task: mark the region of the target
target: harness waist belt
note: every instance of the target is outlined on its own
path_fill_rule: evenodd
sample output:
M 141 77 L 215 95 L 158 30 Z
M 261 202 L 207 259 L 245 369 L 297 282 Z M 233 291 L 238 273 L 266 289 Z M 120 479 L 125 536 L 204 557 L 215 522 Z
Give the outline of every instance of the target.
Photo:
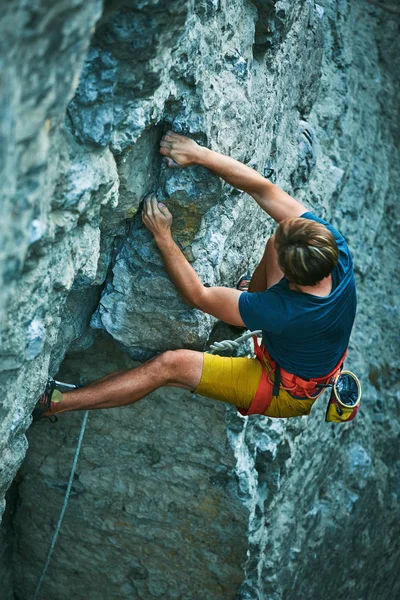
M 248 410 L 240 410 L 241 414 L 248 416 L 254 414 L 264 414 L 271 402 L 273 396 L 279 396 L 280 388 L 288 391 L 290 395 L 298 399 L 316 399 L 321 395 L 324 390 L 324 385 L 333 381 L 339 373 L 343 365 L 347 353 L 347 349 L 334 369 L 328 374 L 323 377 L 306 380 L 285 370 L 276 363 L 271 357 L 262 343 L 261 348 L 255 335 L 254 338 L 254 349 L 256 357 L 260 362 L 262 367 L 262 374 L 256 394 Z M 270 368 L 267 370 L 266 365 Z

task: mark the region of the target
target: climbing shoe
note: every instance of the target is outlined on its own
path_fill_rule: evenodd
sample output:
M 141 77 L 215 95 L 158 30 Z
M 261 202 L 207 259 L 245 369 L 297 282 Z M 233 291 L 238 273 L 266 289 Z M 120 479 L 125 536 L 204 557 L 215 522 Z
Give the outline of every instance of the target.
M 357 377 L 350 371 L 342 371 L 338 376 L 333 386 L 330 399 L 328 404 L 325 421 L 328 422 L 342 423 L 354 419 L 357 414 L 359 408 L 361 397 L 361 384 Z
M 245 274 L 240 277 L 238 282 L 236 286 L 236 289 L 243 292 L 248 292 L 249 285 L 251 280 L 252 276 L 248 274 Z
M 44 413 L 51 411 L 52 402 L 60 402 L 62 398 L 62 394 L 56 388 L 56 384 L 55 379 L 49 378 L 47 382 L 45 390 L 41 396 L 36 404 L 34 409 L 32 413 L 33 422 L 35 422 L 42 419 L 46 419 L 53 423 L 58 420 L 56 415 L 48 416 L 43 416 L 43 412 Z

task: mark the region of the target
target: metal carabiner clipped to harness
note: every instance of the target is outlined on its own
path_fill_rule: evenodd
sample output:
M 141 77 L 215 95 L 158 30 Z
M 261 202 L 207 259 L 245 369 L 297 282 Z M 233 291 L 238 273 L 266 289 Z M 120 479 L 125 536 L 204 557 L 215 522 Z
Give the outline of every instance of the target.
M 360 382 L 356 375 L 350 371 L 344 370 L 339 373 L 332 386 L 332 390 L 326 413 L 326 422 L 332 422 L 341 423 L 353 420 L 357 413 L 360 403 L 362 391 Z

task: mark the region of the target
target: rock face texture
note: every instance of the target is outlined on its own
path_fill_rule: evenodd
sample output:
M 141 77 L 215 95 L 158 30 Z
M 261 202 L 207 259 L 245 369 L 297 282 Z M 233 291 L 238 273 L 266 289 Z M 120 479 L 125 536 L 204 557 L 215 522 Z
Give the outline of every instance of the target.
M 4 9 L 0 23 L 0 59 L 2 218 L 0 224 L 1 322 L 0 497 L 9 489 L 3 522 L 1 563 L 2 599 L 33 597 L 62 504 L 83 414 L 63 414 L 55 426 L 39 422 L 26 434 L 32 410 L 49 374 L 84 384 L 112 371 L 129 368 L 169 348 L 204 349 L 216 320 L 186 306 L 169 280 L 151 237 L 139 220 L 143 195 L 154 190 L 173 212 L 175 238 L 205 284 L 233 286 L 239 274 L 254 268 L 275 225 L 252 200 L 199 167 L 171 171 L 162 162 L 157 147 L 162 134 L 170 128 L 251 165 L 340 229 L 354 253 L 360 308 L 347 363 L 361 378 L 365 395 L 358 420 L 343 427 L 324 423 L 324 399 L 319 400 L 310 417 L 281 421 L 260 417 L 244 419 L 228 406 L 171 388 L 162 389 L 134 407 L 91 413 L 64 523 L 40 596 L 49 600 L 78 599 L 275 600 L 387 600 L 398 597 L 400 464 L 396 443 L 400 410 L 398 285 L 400 228 L 396 205 L 399 182 L 400 17 L 392 3 L 298 0 L 170 0 L 105 0 L 25 3 L 13 0 Z

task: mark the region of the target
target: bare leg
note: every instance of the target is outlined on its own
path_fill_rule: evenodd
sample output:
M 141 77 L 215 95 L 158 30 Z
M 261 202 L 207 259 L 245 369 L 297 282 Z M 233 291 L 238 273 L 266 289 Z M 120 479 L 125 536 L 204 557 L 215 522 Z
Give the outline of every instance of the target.
M 97 384 L 104 381 L 114 378 L 114 377 L 123 373 L 127 371 L 121 370 L 119 371 L 112 372 L 90 383 L 85 385 L 85 387 L 88 387 L 92 385 Z
M 275 247 L 275 236 L 273 236 L 268 239 L 263 256 L 259 264 L 255 270 L 249 285 L 248 292 L 262 292 L 273 285 L 274 285 L 280 281 L 284 275 L 278 264 L 277 253 Z
M 203 366 L 203 353 L 187 350 L 178 350 L 166 352 L 136 368 L 113 374 L 92 383 L 86 387 L 63 393 L 62 402 L 55 404 L 46 416 L 73 410 L 82 410 L 108 408 L 123 406 L 136 402 L 148 394 L 162 386 L 174 386 L 194 390 L 200 382 Z

